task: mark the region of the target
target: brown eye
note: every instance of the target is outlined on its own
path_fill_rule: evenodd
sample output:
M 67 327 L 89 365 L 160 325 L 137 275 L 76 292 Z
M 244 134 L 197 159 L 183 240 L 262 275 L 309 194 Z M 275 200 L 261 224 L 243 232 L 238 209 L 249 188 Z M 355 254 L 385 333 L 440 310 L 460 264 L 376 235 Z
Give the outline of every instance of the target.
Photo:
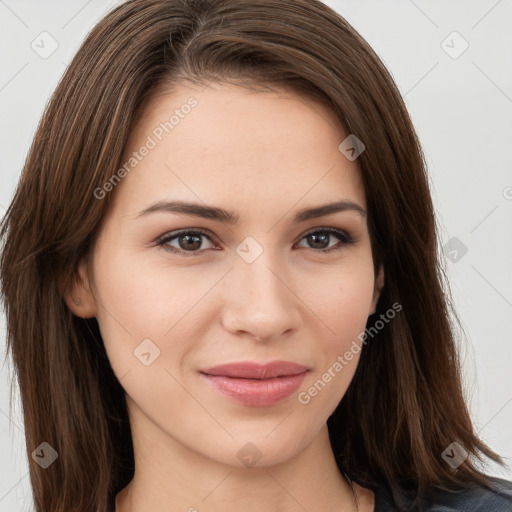
M 193 253 L 199 253 L 206 248 L 201 248 L 203 244 L 203 239 L 205 238 L 211 241 L 208 235 L 204 231 L 190 230 L 167 235 L 158 241 L 158 245 L 177 253 L 192 253 L 186 255 L 196 255 Z M 176 241 L 178 246 L 172 245 L 169 243 Z
M 183 230 L 178 232 L 170 233 L 158 240 L 157 245 L 166 249 L 174 253 L 186 256 L 199 256 L 206 250 L 213 247 L 203 247 L 203 240 L 206 239 L 211 242 L 211 238 L 206 231 L 196 229 L 194 230 Z M 310 249 L 316 252 L 327 253 L 333 251 L 340 250 L 347 246 L 354 244 L 355 240 L 346 233 L 337 229 L 331 228 L 325 228 L 312 231 L 303 236 L 301 240 L 306 240 Z M 338 239 L 338 243 L 333 245 L 331 243 L 334 239 Z
M 307 242 L 310 246 L 309 248 L 316 250 L 319 252 L 329 252 L 340 249 L 346 246 L 351 245 L 355 242 L 350 236 L 343 232 L 332 228 L 326 229 L 318 229 L 305 235 L 302 240 L 307 240 Z M 333 237 L 337 238 L 339 241 L 338 245 L 328 246 Z

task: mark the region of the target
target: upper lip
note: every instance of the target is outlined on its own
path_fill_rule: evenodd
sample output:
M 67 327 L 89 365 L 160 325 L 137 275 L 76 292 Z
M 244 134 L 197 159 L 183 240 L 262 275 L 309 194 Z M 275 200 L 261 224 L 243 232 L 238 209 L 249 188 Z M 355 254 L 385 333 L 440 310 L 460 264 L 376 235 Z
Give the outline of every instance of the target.
M 207 369 L 201 370 L 201 373 L 216 376 L 225 376 L 235 378 L 260 379 L 265 379 L 286 376 L 297 375 L 306 372 L 310 368 L 297 363 L 285 361 L 274 361 L 266 364 L 259 364 L 255 362 L 236 362 L 215 366 Z

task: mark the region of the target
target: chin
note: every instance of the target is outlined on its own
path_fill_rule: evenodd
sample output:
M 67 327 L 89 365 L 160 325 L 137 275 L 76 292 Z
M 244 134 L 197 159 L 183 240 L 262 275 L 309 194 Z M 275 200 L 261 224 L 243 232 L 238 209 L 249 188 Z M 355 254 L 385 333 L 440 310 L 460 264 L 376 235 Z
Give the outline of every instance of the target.
M 260 428 L 256 425 L 244 432 L 240 429 L 236 436 L 230 429 L 235 439 L 230 439 L 228 443 L 219 443 L 216 447 L 215 453 L 211 453 L 211 458 L 227 465 L 242 468 L 259 468 L 276 466 L 294 458 L 312 442 L 317 432 L 305 432 L 300 428 L 285 428 L 274 420 L 272 428 Z

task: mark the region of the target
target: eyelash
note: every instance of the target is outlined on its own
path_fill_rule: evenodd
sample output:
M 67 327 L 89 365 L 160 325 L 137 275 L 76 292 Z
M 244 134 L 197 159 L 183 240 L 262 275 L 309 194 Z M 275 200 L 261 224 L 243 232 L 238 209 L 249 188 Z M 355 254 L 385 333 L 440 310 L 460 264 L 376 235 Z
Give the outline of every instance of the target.
M 166 244 L 184 234 L 203 235 L 209 239 L 213 243 L 208 232 L 200 228 L 193 229 L 186 229 L 164 235 L 164 236 L 157 240 L 157 246 L 169 251 L 175 254 L 179 254 L 185 256 L 200 256 L 206 249 L 195 251 L 183 251 L 167 245 Z M 316 228 L 308 232 L 303 235 L 299 242 L 311 234 L 324 233 L 335 236 L 340 240 L 341 245 L 337 247 L 336 246 L 326 249 L 309 249 L 315 252 L 326 253 L 337 251 L 354 244 L 356 240 L 346 233 L 340 230 L 332 228 Z

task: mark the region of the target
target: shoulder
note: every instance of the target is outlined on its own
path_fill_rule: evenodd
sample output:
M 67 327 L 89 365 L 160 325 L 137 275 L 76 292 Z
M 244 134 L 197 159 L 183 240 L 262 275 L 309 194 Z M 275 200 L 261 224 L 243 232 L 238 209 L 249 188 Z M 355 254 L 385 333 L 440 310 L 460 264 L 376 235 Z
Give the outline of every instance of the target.
M 457 511 L 472 512 L 512 512 L 512 481 L 505 480 L 500 478 L 491 478 L 495 490 L 492 490 L 478 486 L 452 492 L 441 490 L 436 490 L 429 502 L 425 512 L 453 512 Z
M 435 489 L 429 497 L 424 499 L 418 511 L 425 512 L 512 512 L 512 481 L 510 481 L 495 477 L 490 477 L 493 488 L 492 490 L 479 486 L 450 491 L 439 489 Z M 392 498 L 388 488 L 382 487 L 375 493 L 375 507 L 374 512 L 394 512 L 398 510 Z M 407 492 L 403 494 L 406 496 Z

